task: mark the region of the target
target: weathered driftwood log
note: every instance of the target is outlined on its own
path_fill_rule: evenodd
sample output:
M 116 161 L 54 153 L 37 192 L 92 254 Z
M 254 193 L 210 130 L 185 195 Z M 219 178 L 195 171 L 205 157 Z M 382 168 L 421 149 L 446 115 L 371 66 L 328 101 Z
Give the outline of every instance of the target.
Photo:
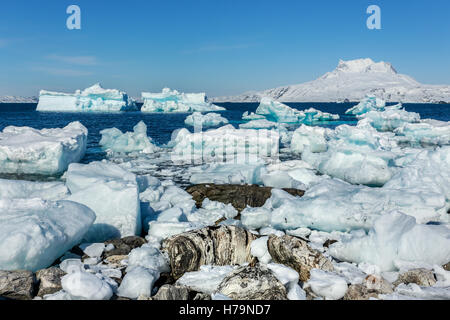
M 188 232 L 173 236 L 165 240 L 162 245 L 162 250 L 166 252 L 170 259 L 171 269 L 171 273 L 174 279 L 179 279 L 185 272 L 198 271 L 201 265 L 230 265 L 241 264 L 247 262 L 251 262 L 252 258 L 250 251 L 250 244 L 257 236 L 241 228 L 233 226 L 214 226 Z
M 205 198 L 227 204 L 231 203 L 236 210 L 240 212 L 248 206 L 253 207 L 259 207 L 263 206 L 267 199 L 271 197 L 272 187 L 261 187 L 257 185 L 226 185 L 204 184 L 199 184 L 187 188 L 186 191 L 191 194 L 196 203 L 197 207 L 201 207 L 202 203 Z M 296 189 L 287 188 L 283 190 L 295 196 L 304 196 L 304 191 Z
M 300 281 L 307 281 L 310 277 L 310 270 L 314 268 L 321 269 L 327 271 L 331 271 L 334 269 L 332 263 L 320 252 L 311 248 L 307 243 L 307 242 L 298 238 L 286 235 L 281 237 L 271 235 L 268 240 L 268 250 L 274 262 L 283 264 L 294 269 L 299 273 Z
M 254 267 L 250 266 L 241 267 L 234 271 L 222 281 L 218 288 L 219 292 L 235 300 L 287 300 L 287 291 L 283 284 L 274 276 L 272 272 L 265 267 L 257 263 Z

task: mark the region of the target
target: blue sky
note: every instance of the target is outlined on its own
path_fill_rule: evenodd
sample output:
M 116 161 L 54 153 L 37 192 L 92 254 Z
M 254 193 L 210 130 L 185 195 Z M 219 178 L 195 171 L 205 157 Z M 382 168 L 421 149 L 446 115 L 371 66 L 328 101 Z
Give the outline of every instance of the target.
M 159 91 L 166 86 L 188 92 L 205 91 L 210 96 L 238 94 L 250 90 L 259 90 L 312 80 L 335 68 L 339 59 L 352 59 L 366 57 L 391 62 L 398 71 L 412 76 L 420 82 L 434 84 L 450 84 L 450 1 L 446 0 L 395 0 L 383 1 L 347 0 L 343 1 L 259 0 L 135 0 L 119 1 L 97 0 L 15 0 L 2 2 L 0 9 L 0 95 L 37 95 L 40 89 L 71 91 L 99 82 L 106 88 L 119 88 L 134 96 L 139 96 L 141 91 Z M 366 26 L 366 8 L 372 4 L 380 5 L 382 15 L 382 30 L 369 30 Z M 66 25 L 66 8 L 73 3 L 81 7 L 82 30 L 67 30 Z

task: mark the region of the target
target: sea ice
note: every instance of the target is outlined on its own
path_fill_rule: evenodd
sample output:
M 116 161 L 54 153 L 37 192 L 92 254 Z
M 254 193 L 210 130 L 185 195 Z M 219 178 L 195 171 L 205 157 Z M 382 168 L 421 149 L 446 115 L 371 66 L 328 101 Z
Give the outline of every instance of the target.
M 381 99 L 374 96 L 368 95 L 360 102 L 360 103 L 353 107 L 349 109 L 345 112 L 346 114 L 359 115 L 366 113 L 370 111 L 384 111 L 386 103 L 385 101 Z
M 185 124 L 195 127 L 199 128 L 204 127 L 211 127 L 228 124 L 228 120 L 220 115 L 221 114 L 213 113 L 202 114 L 199 112 L 194 112 L 194 113 L 188 116 L 185 120 Z
M 212 162 L 253 163 L 261 159 L 274 157 L 278 157 L 280 134 L 274 130 L 235 129 L 231 124 L 217 129 L 213 129 L 203 132 L 192 133 L 185 129 L 180 129 L 169 144 L 174 146 L 171 155 L 172 161 L 184 163 L 201 163 L 201 161 Z
M 161 93 L 152 93 L 142 92 L 142 98 L 144 102 L 140 112 L 162 112 L 166 113 L 173 112 L 195 112 L 222 111 L 226 109 L 218 106 L 206 101 L 206 97 L 205 93 L 180 93 L 175 90 L 171 90 L 168 88 L 164 88 Z
M 152 294 L 152 290 L 154 285 L 156 281 L 159 277 L 159 272 L 154 270 L 141 267 L 134 267 L 128 272 L 127 272 L 120 285 L 117 291 L 117 295 L 122 297 L 126 297 L 132 299 L 136 299 L 140 296 L 150 297 Z
M 37 198 L 45 200 L 62 200 L 68 196 L 69 192 L 67 188 L 64 183 L 60 182 L 37 182 L 17 180 L 12 180 L 0 179 L 0 199 L 8 198 L 11 199 L 30 199 Z
M 39 130 L 28 127 L 23 127 L 7 126 L 0 134 L 0 173 L 24 174 L 53 175 L 63 173 L 67 168 L 70 163 L 79 162 L 85 155 L 88 131 L 79 121 L 71 123 L 64 128 L 46 129 Z
M 109 152 L 128 153 L 132 152 L 149 153 L 153 153 L 159 149 L 152 143 L 152 139 L 147 136 L 147 128 L 146 124 L 142 120 L 133 128 L 133 132 L 122 133 L 119 129 L 115 128 L 105 129 L 99 132 L 102 136 L 102 137 L 99 143 L 103 149 Z
M 425 119 L 417 123 L 407 123 L 400 127 L 398 127 L 394 132 L 400 137 L 398 137 L 401 142 L 407 142 L 415 146 L 430 145 L 450 145 L 450 122 L 447 122 L 430 119 Z
M 95 214 L 86 206 L 69 201 L 59 201 L 55 202 L 36 199 L 22 199 L 18 200 L 4 199 L 0 201 L 0 270 L 29 270 L 34 271 L 48 267 L 58 258 L 80 242 L 84 235 L 95 220 Z
M 316 294 L 327 299 L 332 300 L 336 300 L 340 299 L 344 296 L 348 289 L 347 282 L 341 277 L 334 273 L 321 270 L 317 269 L 313 269 L 310 271 L 311 277 L 309 281 L 305 283 L 304 288 L 310 288 Z
M 325 152 L 327 149 L 327 144 L 326 137 L 331 131 L 330 129 L 319 127 L 315 127 L 304 125 L 302 124 L 299 128 L 294 131 L 291 142 L 291 148 L 292 152 L 301 154 L 307 147 L 312 153 L 321 152 Z
M 265 167 L 263 163 L 248 164 L 216 163 L 208 164 L 198 167 L 190 167 L 188 170 L 191 175 L 190 178 L 190 183 L 195 184 L 209 183 L 220 184 L 262 184 L 261 175 L 266 172 Z
M 362 233 L 355 233 L 330 246 L 330 254 L 339 260 L 358 263 L 365 262 L 379 266 L 381 271 L 393 271 L 397 270 L 398 262 L 421 262 L 442 265 L 450 261 L 450 228 L 446 225 L 429 225 L 417 224 L 415 218 L 396 212 L 392 212 L 381 215 L 375 222 L 368 234 Z
M 74 300 L 108 300 L 113 296 L 113 291 L 110 285 L 97 276 L 93 274 L 85 272 L 75 272 L 65 275 L 61 280 L 61 284 L 64 291 L 68 293 Z
M 380 131 L 392 131 L 408 123 L 416 123 L 420 121 L 420 116 L 418 113 L 410 112 L 403 110 L 389 109 L 385 111 L 370 111 L 359 116 L 360 121 L 366 121 L 373 127 Z
M 267 120 L 272 121 L 284 123 L 297 123 L 301 121 L 305 117 L 304 113 L 302 113 L 298 110 L 290 107 L 286 105 L 272 99 L 268 97 L 263 97 L 260 102 L 260 104 L 255 112 L 256 114 L 265 116 Z
M 177 280 L 176 284 L 181 285 L 187 286 L 191 290 L 204 293 L 211 295 L 217 291 L 218 287 L 225 277 L 234 271 L 235 267 L 231 266 L 221 266 L 201 265 L 199 271 L 190 272 L 186 272 L 182 277 Z
M 40 90 L 39 101 L 36 111 L 80 112 L 91 111 L 109 112 L 128 111 L 139 111 L 134 101 L 124 92 L 114 89 L 103 89 L 100 84 L 96 84 L 82 91 L 78 90 L 73 94 L 55 92 Z
M 109 163 L 105 162 L 92 162 L 88 165 L 80 164 L 71 164 L 66 174 L 66 183 L 71 193 L 70 200 L 84 204 L 93 210 L 97 217 L 94 223 L 84 238 L 87 242 L 100 242 L 114 238 L 118 238 L 135 235 L 140 235 L 141 231 L 141 220 L 140 211 L 139 190 L 135 175 L 121 168 L 115 164 Z

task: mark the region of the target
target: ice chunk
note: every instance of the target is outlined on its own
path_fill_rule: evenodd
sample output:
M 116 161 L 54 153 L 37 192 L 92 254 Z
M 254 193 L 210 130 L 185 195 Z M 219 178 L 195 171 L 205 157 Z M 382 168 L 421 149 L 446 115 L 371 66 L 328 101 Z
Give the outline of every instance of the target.
M 448 226 L 442 225 L 427 225 L 417 224 L 415 218 L 396 212 L 391 212 L 383 215 L 376 220 L 373 227 L 367 235 L 358 233 L 352 235 L 348 238 L 341 239 L 341 241 L 330 246 L 330 254 L 334 257 L 341 260 L 358 263 L 363 262 L 371 263 L 380 267 L 381 271 L 393 271 L 397 269 L 396 262 L 422 262 L 442 265 L 450 261 L 450 230 Z
M 64 128 L 46 129 L 39 130 L 28 127 L 23 127 L 7 126 L 0 134 L 0 173 L 23 174 L 53 175 L 63 173 L 67 168 L 70 163 L 79 162 L 85 154 L 88 131 L 79 121 L 71 123 Z
M 73 299 L 88 300 L 108 300 L 113 296 L 113 291 L 110 285 L 97 276 L 86 272 L 75 272 L 64 276 L 61 280 L 61 284 L 65 292 L 67 292 Z
M 255 114 L 254 112 L 249 113 L 247 110 L 246 112 L 244 112 L 242 116 L 242 120 L 261 120 L 266 118 L 262 115 Z
M 346 114 L 359 115 L 366 113 L 370 111 L 383 111 L 385 107 L 386 103 L 385 101 L 381 99 L 374 96 L 368 95 L 360 102 L 360 103 L 353 107 L 349 109 L 345 112 Z
M 310 287 L 313 292 L 318 295 L 326 299 L 335 300 L 341 299 L 346 293 L 348 288 L 347 283 L 343 278 L 334 273 L 321 270 L 317 269 L 312 269 L 310 272 L 311 276 L 310 280 L 304 284 L 304 288 Z
M 149 153 L 153 153 L 159 149 L 152 143 L 152 139 L 147 136 L 147 128 L 146 124 L 142 120 L 133 128 L 133 132 L 122 133 L 119 129 L 115 128 L 105 129 L 99 132 L 102 136 L 102 137 L 99 143 L 103 149 L 110 152 L 127 153 L 134 152 Z
M 391 131 L 404 125 L 408 123 L 416 123 L 420 121 L 420 116 L 418 113 L 410 112 L 403 110 L 389 109 L 385 111 L 370 111 L 366 113 L 359 116 L 358 117 L 362 121 L 366 121 L 373 127 L 380 131 Z
M 168 238 L 174 235 L 179 234 L 196 229 L 203 227 L 203 224 L 198 225 L 194 223 L 188 222 L 173 222 L 155 221 L 151 221 L 149 224 L 148 236 L 150 236 L 160 240 Z
M 301 288 L 298 284 L 299 280 L 299 276 L 298 272 L 291 268 L 281 264 L 269 263 L 267 267 L 275 276 L 286 288 L 288 292 L 288 300 L 306 300 L 306 294 Z
M 235 267 L 231 266 L 221 266 L 201 265 L 199 271 L 190 272 L 186 272 L 182 277 L 177 280 L 176 284 L 181 285 L 187 286 L 191 290 L 204 293 L 209 294 L 216 292 L 218 287 L 225 277 L 234 271 Z
M 224 218 L 227 219 L 231 219 L 237 216 L 238 214 L 237 210 L 230 204 L 224 205 L 226 204 L 219 202 L 211 201 L 207 198 L 203 200 L 202 206 L 203 207 L 188 215 L 188 221 L 200 224 L 204 224 L 206 226 L 215 225 L 216 222 Z
M 222 111 L 226 109 L 218 106 L 206 101 L 206 97 L 205 93 L 181 93 L 175 90 L 172 90 L 168 88 L 164 88 L 161 93 L 152 93 L 142 92 L 142 98 L 144 103 L 141 109 L 142 112 L 162 112 L 166 113 L 173 112 L 195 112 Z
M 271 212 L 269 209 L 261 207 L 262 208 L 254 208 L 246 207 L 241 213 L 241 219 L 242 223 L 245 227 L 249 229 L 256 230 L 270 225 L 271 217 Z
M 400 141 L 404 142 L 408 142 L 414 145 L 446 145 L 450 144 L 450 122 L 447 122 L 430 119 L 425 119 L 418 123 L 407 123 L 402 126 L 397 128 L 394 132 L 399 136 Z
M 209 183 L 222 184 L 262 184 L 261 176 L 265 171 L 265 167 L 263 163 L 247 164 L 230 164 L 232 163 L 220 164 L 216 163 L 214 164 L 207 164 L 200 167 L 192 167 L 188 169 L 191 174 L 190 183 L 195 184 Z
M 265 116 L 268 120 L 277 122 L 288 123 L 297 123 L 305 118 L 305 114 L 282 103 L 274 100 L 268 97 L 263 97 L 256 111 L 256 114 Z
M 5 199 L 0 201 L 0 270 L 29 270 L 34 271 L 48 267 L 58 258 L 81 241 L 84 235 L 95 220 L 95 214 L 86 206 L 69 201 L 44 201 L 37 199 L 25 199 L 15 200 Z
M 327 144 L 326 137 L 331 131 L 330 129 L 319 127 L 313 127 L 305 125 L 301 125 L 299 128 L 294 131 L 291 142 L 291 148 L 292 152 L 301 154 L 305 148 L 309 148 L 310 151 L 314 153 L 317 152 L 325 152 L 327 149 Z
M 93 111 L 107 112 L 130 111 L 139 111 L 134 101 L 124 92 L 114 89 L 103 89 L 98 83 L 82 91 L 78 90 L 72 94 L 55 92 L 40 90 L 39 101 L 36 111 L 78 112 Z
M 256 119 L 258 120 L 253 120 L 239 125 L 239 128 L 244 129 L 272 129 L 281 128 L 282 124 L 264 119 Z
M 213 129 L 203 132 L 192 133 L 185 129 L 180 130 L 172 140 L 170 144 L 174 146 L 171 155 L 171 160 L 175 162 L 188 163 L 201 163 L 201 161 L 210 162 L 253 163 L 266 158 L 278 157 L 280 134 L 274 130 L 235 129 L 231 124 L 217 129 Z
M 155 270 L 159 272 L 169 272 L 170 268 L 166 259 L 159 250 L 153 247 L 144 245 L 143 247 L 133 249 L 130 253 L 128 257 L 128 263 L 129 267 L 127 268 L 132 268 L 137 266 Z
M 67 199 L 84 204 L 90 208 L 95 212 L 97 217 L 95 223 L 89 230 L 85 237 L 86 242 L 101 242 L 113 238 L 118 238 L 135 235 L 140 235 L 141 231 L 141 218 L 140 213 L 139 190 L 135 175 L 121 168 L 115 164 L 104 162 L 93 162 L 87 165 L 79 164 L 74 164 L 70 165 L 66 175 L 66 183 L 72 195 Z
M 272 258 L 268 250 L 267 243 L 269 236 L 265 236 L 252 241 L 251 246 L 251 252 L 252 256 L 256 257 L 261 262 L 266 264 L 270 262 Z M 297 275 L 297 283 L 298 281 L 298 273 Z
M 132 299 L 136 299 L 140 296 L 151 297 L 152 291 L 154 284 L 159 277 L 159 273 L 155 270 L 149 269 L 142 267 L 134 267 L 131 271 L 127 272 L 120 285 L 117 292 L 117 296 L 126 297 Z
M 0 179 L 0 199 L 4 198 L 17 199 L 27 199 L 37 198 L 45 200 L 61 200 L 65 198 L 69 193 L 67 187 L 61 182 L 36 182 L 16 180 L 12 180 Z
M 209 127 L 218 126 L 224 124 L 228 124 L 228 120 L 220 115 L 221 114 L 213 113 L 208 113 L 203 115 L 199 112 L 194 112 L 194 113 L 188 116 L 185 120 L 185 124 L 196 127 Z
M 85 254 L 92 258 L 98 257 L 102 257 L 101 256 L 105 249 L 105 244 L 103 243 L 85 243 L 78 246 L 82 249 Z

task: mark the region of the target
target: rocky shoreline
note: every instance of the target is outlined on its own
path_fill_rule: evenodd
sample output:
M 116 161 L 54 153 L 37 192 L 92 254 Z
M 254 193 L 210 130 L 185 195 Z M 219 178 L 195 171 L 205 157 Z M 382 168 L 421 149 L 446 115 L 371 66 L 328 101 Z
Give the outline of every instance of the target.
M 133 236 L 89 245 L 83 244 L 76 246 L 55 262 L 51 267 L 34 272 L 28 271 L 0 271 L 0 299 L 25 300 L 53 299 L 124 300 L 221 300 L 225 299 L 246 300 L 299 300 L 330 299 L 359 300 L 414 297 L 409 291 L 419 289 L 438 299 L 449 298 L 437 283 L 448 282 L 450 278 L 450 263 L 433 269 L 415 268 L 406 271 L 382 273 L 370 266 L 363 267 L 335 260 L 328 253 L 328 247 L 337 241 L 324 238 L 317 242 L 317 233 L 289 235 L 275 229 L 256 232 L 236 225 L 225 225 L 219 220 L 216 225 L 177 234 L 163 240 L 159 246 L 141 237 Z M 271 189 L 255 186 L 220 185 L 198 185 L 187 188 L 199 208 L 205 198 L 227 204 L 231 203 L 239 213 L 248 206 L 261 207 L 271 195 Z M 284 191 L 296 196 L 303 196 L 303 191 L 293 189 Z M 149 265 L 157 267 L 158 272 L 149 271 Z

